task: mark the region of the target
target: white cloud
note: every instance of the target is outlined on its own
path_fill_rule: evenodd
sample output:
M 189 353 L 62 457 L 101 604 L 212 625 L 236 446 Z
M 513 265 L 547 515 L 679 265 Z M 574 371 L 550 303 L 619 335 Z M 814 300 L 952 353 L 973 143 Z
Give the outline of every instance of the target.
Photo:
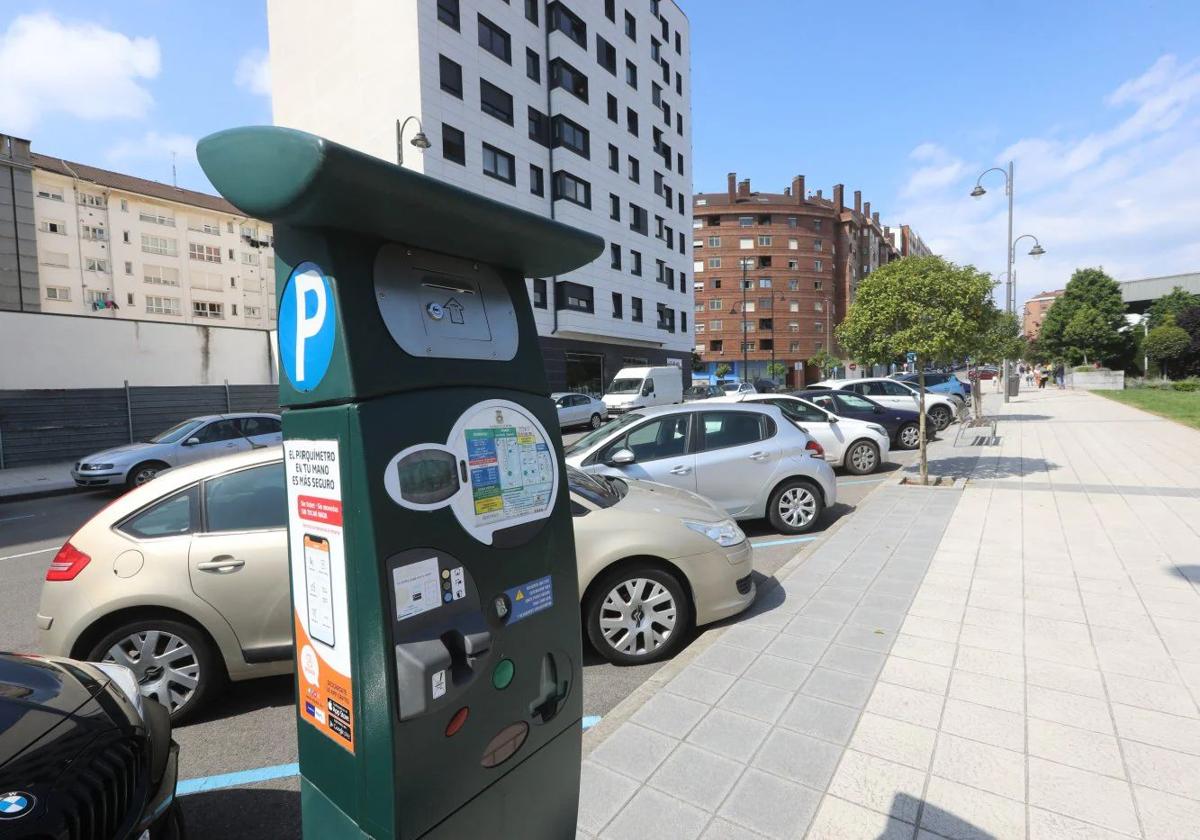
M 1062 287 L 1076 268 L 1101 265 L 1119 280 L 1197 270 L 1200 257 L 1194 222 L 1200 215 L 1200 60 L 1182 63 L 1173 56 L 1163 56 L 1141 75 L 1120 85 L 1097 108 L 1095 132 L 1072 137 L 1058 130 L 1014 140 L 991 161 L 964 162 L 952 152 L 929 142 L 919 146 L 910 154 L 916 165 L 901 193 L 904 203 L 895 219 L 912 225 L 933 249 L 958 262 L 971 263 L 998 276 L 1005 270 L 1006 205 L 1001 178 L 994 173 L 983 180 L 988 194 L 977 201 L 968 197 L 976 172 L 1015 161 L 1015 235 L 1036 234 L 1048 253 L 1037 263 L 1026 255 L 1032 243 L 1025 239 L 1017 249 L 1018 306 L 1036 292 Z
M 144 177 L 171 184 L 172 166 L 176 167 L 178 183 L 182 186 L 192 183 L 204 183 L 195 154 L 196 138 L 188 135 L 175 133 L 162 133 L 151 130 L 139 137 L 121 140 L 108 149 L 105 156 L 108 165 L 119 171 L 135 171 Z
M 258 50 L 252 50 L 244 55 L 240 60 L 234 74 L 234 81 L 237 86 L 258 95 L 271 96 L 271 76 L 269 55 L 266 51 Z
M 160 69 L 160 50 L 155 38 L 131 37 L 92 23 L 65 21 L 48 12 L 15 17 L 0 39 L 0 125 L 15 133 L 29 133 L 45 114 L 62 113 L 79 119 L 94 120 L 143 117 L 154 102 L 143 82 L 157 77 Z

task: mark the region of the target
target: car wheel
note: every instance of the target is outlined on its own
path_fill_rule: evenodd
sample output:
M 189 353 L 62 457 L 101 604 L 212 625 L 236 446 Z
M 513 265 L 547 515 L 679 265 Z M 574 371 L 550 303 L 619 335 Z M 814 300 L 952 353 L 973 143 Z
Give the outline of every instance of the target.
M 646 563 L 632 563 L 606 573 L 593 584 L 585 608 L 586 633 L 595 650 L 605 659 L 616 664 L 629 665 L 658 661 L 672 655 L 680 648 L 691 624 L 692 606 L 686 589 L 674 575 L 657 566 Z
M 943 405 L 937 405 L 930 409 L 927 416 L 932 420 L 936 430 L 940 432 L 950 425 L 952 419 L 952 415 L 950 409 Z
M 128 471 L 126 482 L 128 489 L 133 489 L 147 483 L 155 478 L 157 474 L 168 466 L 162 462 L 150 461 L 146 461 L 138 464 Z
M 811 483 L 803 479 L 789 479 L 776 488 L 772 494 L 768 504 L 768 518 L 773 527 L 782 533 L 797 534 L 807 531 L 816 523 L 823 509 L 822 493 Z
M 918 448 L 920 440 L 920 431 L 918 422 L 912 422 L 904 425 L 897 431 L 897 442 L 899 447 L 905 449 L 913 449 Z
M 880 466 L 880 456 L 878 447 L 872 442 L 865 440 L 861 440 L 853 443 L 847 451 L 843 460 L 843 467 L 849 472 L 856 475 L 864 475 L 874 472 Z
M 86 660 L 113 662 L 129 667 L 137 678 L 142 694 L 159 702 L 169 711 L 173 725 L 185 720 L 206 703 L 224 681 L 225 674 L 208 639 L 192 625 L 169 619 L 145 618 L 120 626 L 109 633 L 93 646 Z
M 593 429 L 599 429 L 603 423 L 601 416 L 597 413 L 593 413 L 590 419 L 590 427 Z

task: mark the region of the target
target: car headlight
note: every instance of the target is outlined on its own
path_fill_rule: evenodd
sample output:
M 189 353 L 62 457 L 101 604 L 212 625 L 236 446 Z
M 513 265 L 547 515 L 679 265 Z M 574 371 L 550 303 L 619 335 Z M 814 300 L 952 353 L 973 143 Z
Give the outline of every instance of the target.
M 114 464 L 108 463 L 86 463 L 81 465 L 81 469 L 86 470 L 106 470 L 113 469 Z
M 144 704 L 137 679 L 133 671 L 123 665 L 107 662 L 91 663 L 109 677 L 113 682 L 127 697 L 137 710 L 140 716 L 144 718 Z
M 719 522 L 703 522 L 687 520 L 682 520 L 683 524 L 690 529 L 707 537 L 723 547 L 727 547 L 739 544 L 746 539 L 745 535 L 732 519 L 727 519 Z
M 883 426 L 876 424 L 868 424 L 868 428 L 872 431 L 881 436 L 885 437 L 889 436 L 886 430 Z

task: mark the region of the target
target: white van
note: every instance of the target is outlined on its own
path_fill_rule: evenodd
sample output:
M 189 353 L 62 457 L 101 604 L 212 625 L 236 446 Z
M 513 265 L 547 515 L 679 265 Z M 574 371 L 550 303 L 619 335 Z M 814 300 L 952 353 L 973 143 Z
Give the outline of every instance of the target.
M 619 414 L 639 408 L 660 405 L 676 404 L 683 402 L 682 368 L 670 366 L 655 367 L 634 367 L 621 369 L 610 384 L 602 399 L 611 414 Z

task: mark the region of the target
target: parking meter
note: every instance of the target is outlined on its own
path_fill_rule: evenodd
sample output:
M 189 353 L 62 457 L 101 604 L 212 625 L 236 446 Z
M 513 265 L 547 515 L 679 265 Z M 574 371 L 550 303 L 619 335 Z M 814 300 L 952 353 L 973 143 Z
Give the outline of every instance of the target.
M 524 277 L 562 274 L 594 260 L 604 247 L 601 238 L 473 194 L 304 132 L 253 126 L 221 132 L 199 141 L 198 159 L 217 190 L 241 211 L 274 224 L 281 396 L 297 674 L 297 719 L 304 832 L 310 838 L 568 837 L 575 832 L 581 748 L 581 632 L 574 545 L 557 415 L 551 402 Z

